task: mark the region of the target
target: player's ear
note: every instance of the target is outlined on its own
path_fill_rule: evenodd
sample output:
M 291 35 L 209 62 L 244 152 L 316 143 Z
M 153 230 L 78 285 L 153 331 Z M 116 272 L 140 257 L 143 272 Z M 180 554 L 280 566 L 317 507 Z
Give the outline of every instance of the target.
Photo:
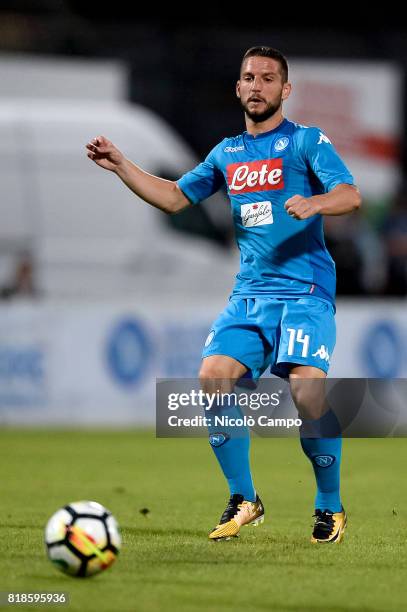
M 291 84 L 292 83 L 287 82 L 283 85 L 282 94 L 282 99 L 284 100 L 288 98 L 291 92 L 292 87 Z
M 240 97 L 240 80 L 238 80 L 236 84 L 236 94 L 239 99 Z

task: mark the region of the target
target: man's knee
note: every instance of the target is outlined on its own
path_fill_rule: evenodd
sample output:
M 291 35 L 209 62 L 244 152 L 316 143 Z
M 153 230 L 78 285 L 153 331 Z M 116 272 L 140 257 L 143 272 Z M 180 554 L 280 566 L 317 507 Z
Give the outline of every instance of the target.
M 213 393 L 217 391 L 225 393 L 231 392 L 237 379 L 241 377 L 247 369 L 233 358 L 225 356 L 220 356 L 216 355 L 204 359 L 199 373 L 199 377 L 202 389 L 206 392 Z
M 230 391 L 233 387 L 229 374 L 228 369 L 219 364 L 207 364 L 203 363 L 199 373 L 199 378 L 201 387 L 205 393 L 214 393 L 218 391 L 226 393 Z
M 303 418 L 312 419 L 317 419 L 321 418 L 327 409 L 325 393 L 325 388 L 322 380 L 315 385 L 315 381 L 303 379 L 304 380 L 296 380 L 294 384 L 291 382 L 291 394 L 296 407 L 299 413 Z
M 311 366 L 295 366 L 291 369 L 290 376 L 290 386 L 292 398 L 301 417 L 308 419 L 318 419 L 322 417 L 327 410 L 325 380 L 326 382 L 326 373 L 319 369 Z

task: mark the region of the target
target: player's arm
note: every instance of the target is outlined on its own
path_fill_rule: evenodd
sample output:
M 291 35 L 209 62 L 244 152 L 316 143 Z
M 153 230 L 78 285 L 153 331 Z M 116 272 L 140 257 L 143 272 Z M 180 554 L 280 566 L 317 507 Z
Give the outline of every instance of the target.
M 343 183 L 336 186 L 329 192 L 325 194 L 317 195 L 306 198 L 300 195 L 295 195 L 286 201 L 285 208 L 289 215 L 296 219 L 306 219 L 316 214 L 329 215 L 341 215 L 349 213 L 357 209 L 361 206 L 361 196 L 358 188 L 353 185 Z
M 101 167 L 115 173 L 131 191 L 148 203 L 157 208 L 165 212 L 170 214 L 178 212 L 190 205 L 190 201 L 184 194 L 175 181 L 167 180 L 150 174 L 146 172 L 125 157 L 119 149 L 104 136 L 98 136 L 86 145 L 88 157 Z
M 297 194 L 292 197 L 284 204 L 289 215 L 298 220 L 306 219 L 317 214 L 328 215 L 341 215 L 349 213 L 361 207 L 361 195 L 354 183 L 353 177 L 328 138 L 318 127 L 304 128 L 298 133 L 299 139 L 297 143 L 299 155 L 308 169 L 312 171 L 322 186 L 324 193 L 307 197 Z

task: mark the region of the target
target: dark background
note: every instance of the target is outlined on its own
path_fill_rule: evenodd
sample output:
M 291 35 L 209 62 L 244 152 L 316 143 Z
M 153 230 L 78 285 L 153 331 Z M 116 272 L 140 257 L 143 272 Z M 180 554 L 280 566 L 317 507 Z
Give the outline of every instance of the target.
M 307 6 L 299 9 L 292 5 L 257 3 L 240 5 L 188 3 L 182 11 L 177 5 L 125 6 L 121 3 L 72 0 L 2 0 L 0 4 L 0 51 L 76 57 L 111 58 L 125 60 L 132 67 L 128 95 L 131 100 L 153 109 L 171 123 L 201 158 L 221 139 L 241 132 L 244 128 L 243 114 L 235 98 L 234 87 L 243 53 L 250 46 L 261 44 L 277 47 L 289 58 L 337 59 L 390 61 L 399 64 L 405 77 L 407 69 L 407 28 L 389 3 L 375 7 L 342 5 Z M 360 274 L 362 258 L 356 236 L 345 242 L 335 235 L 335 226 L 326 232 L 327 244 L 337 264 L 339 294 L 364 294 L 407 295 L 407 199 L 405 193 L 407 170 L 407 147 L 404 133 L 407 122 L 407 107 L 404 95 L 403 130 L 399 151 L 404 177 L 399 187 L 399 194 L 389 209 L 386 217 L 371 228 L 383 243 L 387 253 L 388 278 L 382 287 L 364 288 Z M 188 212 L 173 224 L 198 232 L 203 225 L 202 213 L 193 220 Z M 217 242 L 230 243 L 229 232 L 219 231 L 208 222 L 205 233 Z M 406 249 L 400 241 L 400 227 L 406 243 Z
M 277 47 L 289 58 L 392 60 L 407 70 L 407 28 L 398 14 L 391 11 L 388 3 L 371 9 L 353 8 L 343 4 L 331 7 L 333 15 L 327 15 L 327 5 L 321 11 L 261 3 L 256 6 L 220 5 L 192 3 L 189 11 L 159 6 L 149 9 L 136 4 L 130 7 L 118 2 L 103 3 L 92 0 L 1 0 L 0 5 L 0 50 L 19 51 L 60 55 L 123 59 L 131 64 L 132 77 L 129 94 L 130 98 L 159 112 L 176 128 L 201 156 L 226 135 L 238 134 L 243 126 L 243 117 L 234 94 L 234 84 L 238 77 L 241 56 L 249 46 L 261 44 Z M 403 167 L 407 170 L 407 150 L 402 142 Z

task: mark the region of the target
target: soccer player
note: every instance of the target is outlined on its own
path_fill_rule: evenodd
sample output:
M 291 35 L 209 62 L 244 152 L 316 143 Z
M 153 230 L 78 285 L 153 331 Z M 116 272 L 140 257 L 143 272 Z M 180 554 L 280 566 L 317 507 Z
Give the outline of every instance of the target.
M 321 412 L 317 400 L 318 392 L 312 384 L 326 377 L 335 343 L 335 265 L 324 244 L 322 215 L 342 215 L 357 209 L 361 203 L 361 197 L 351 175 L 326 135 L 317 127 L 308 127 L 292 122 L 282 115 L 282 105 L 291 93 L 286 58 L 276 49 L 261 46 L 248 49 L 243 58 L 235 92 L 244 111 L 246 130 L 238 136 L 226 138 L 215 147 L 203 162 L 174 182 L 148 174 L 130 161 L 104 136 L 99 136 L 87 144 L 88 157 L 101 167 L 112 171 L 136 194 L 150 204 L 168 213 L 175 213 L 212 195 L 226 183 L 241 259 L 240 269 L 228 305 L 214 323 L 205 344 L 200 376 L 204 390 L 214 392 L 219 389 L 219 380 L 223 381 L 220 391 L 227 393 L 240 378 L 249 376 L 256 380 L 270 367 L 272 373 L 289 379 L 292 396 L 300 414 L 315 425 L 311 435 L 300 432 L 303 451 L 312 463 L 316 479 L 315 522 L 311 539 L 313 543 L 341 542 L 346 524 L 346 516 L 340 496 L 341 435 L 335 416 L 331 411 Z M 242 525 L 262 522 L 265 510 L 253 484 L 249 460 L 249 431 L 243 427 L 236 437 L 225 431 L 210 431 L 210 442 L 229 485 L 230 500 L 218 524 L 209 535 L 209 539 L 220 540 L 237 536 Z M 305 379 L 309 379 L 309 385 L 300 384 Z

